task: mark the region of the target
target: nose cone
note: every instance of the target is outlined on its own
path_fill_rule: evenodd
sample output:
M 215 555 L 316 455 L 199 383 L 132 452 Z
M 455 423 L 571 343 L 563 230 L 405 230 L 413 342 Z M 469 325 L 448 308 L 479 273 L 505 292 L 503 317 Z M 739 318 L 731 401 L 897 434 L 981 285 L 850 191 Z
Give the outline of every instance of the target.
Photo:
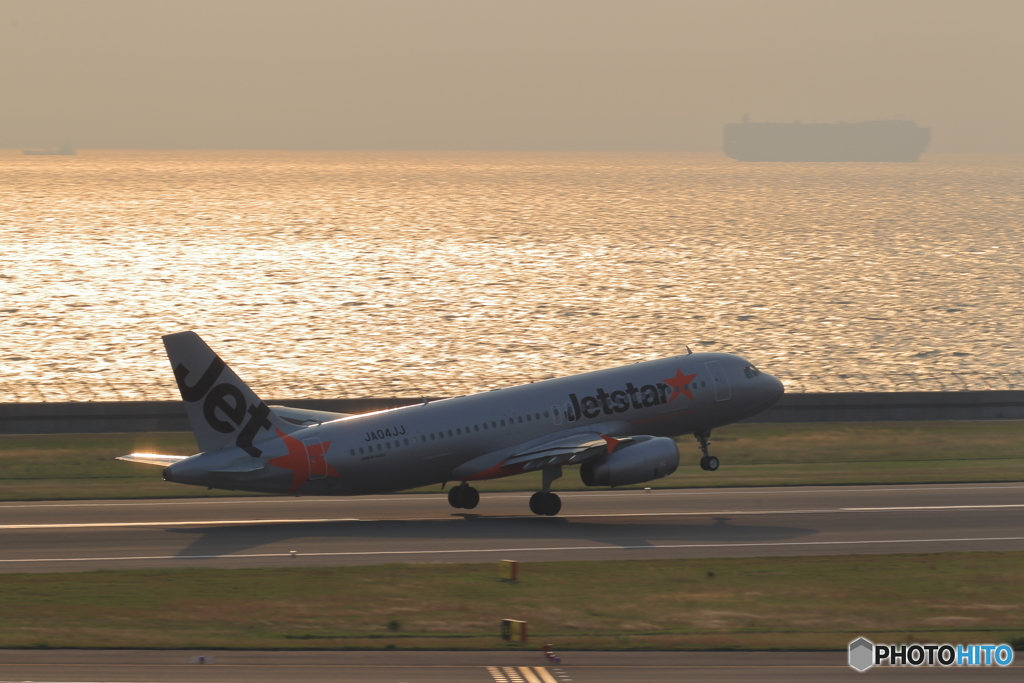
M 766 380 L 767 389 L 772 395 L 771 401 L 765 407 L 769 407 L 775 404 L 782 397 L 785 392 L 785 386 L 781 381 L 773 376 L 762 373 L 762 375 Z
M 776 404 L 785 392 L 785 388 L 782 382 L 773 376 L 762 372 L 756 379 L 756 385 L 754 389 L 752 404 L 753 410 L 752 414 L 756 414 L 766 410 Z

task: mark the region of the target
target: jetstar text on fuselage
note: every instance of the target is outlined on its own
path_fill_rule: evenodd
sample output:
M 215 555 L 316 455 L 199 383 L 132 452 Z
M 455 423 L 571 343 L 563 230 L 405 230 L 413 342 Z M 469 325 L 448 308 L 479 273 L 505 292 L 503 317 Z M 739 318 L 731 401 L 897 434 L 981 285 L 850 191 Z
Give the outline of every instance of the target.
M 573 409 L 569 420 L 575 420 L 582 416 L 592 419 L 598 417 L 602 412 L 606 415 L 626 412 L 631 409 L 642 409 L 673 402 L 679 395 L 684 395 L 692 401 L 690 386 L 697 374 L 685 375 L 678 368 L 675 376 L 658 383 L 642 385 L 639 389 L 632 383 L 626 383 L 624 390 L 616 390 L 609 392 L 602 388 L 598 388 L 593 396 L 578 397 L 575 393 L 568 395 Z

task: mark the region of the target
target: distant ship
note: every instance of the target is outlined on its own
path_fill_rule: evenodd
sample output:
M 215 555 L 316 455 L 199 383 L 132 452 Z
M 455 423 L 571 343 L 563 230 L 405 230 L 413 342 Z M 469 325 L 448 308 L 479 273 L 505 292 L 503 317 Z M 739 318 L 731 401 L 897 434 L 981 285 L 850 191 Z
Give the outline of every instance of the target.
M 76 154 L 76 150 L 70 145 L 65 145 L 58 149 L 42 150 L 23 150 L 23 155 L 60 155 L 67 156 Z
M 745 114 L 742 123 L 724 125 L 724 151 L 729 158 L 744 161 L 827 162 L 840 161 L 895 162 L 916 162 L 930 141 L 931 130 L 904 120 L 883 120 L 854 123 L 820 124 L 750 122 Z

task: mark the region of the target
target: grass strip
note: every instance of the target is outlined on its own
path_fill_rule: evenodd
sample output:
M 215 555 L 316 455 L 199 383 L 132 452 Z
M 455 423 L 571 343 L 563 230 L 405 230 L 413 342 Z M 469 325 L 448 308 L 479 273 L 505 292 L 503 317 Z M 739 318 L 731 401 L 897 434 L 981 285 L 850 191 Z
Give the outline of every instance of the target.
M 411 649 L 490 649 L 552 642 L 557 649 L 641 650 L 646 649 L 842 649 L 859 635 L 882 643 L 1012 643 L 1024 647 L 1024 585 L 1019 581 L 1024 552 L 852 556 L 688 559 L 684 560 L 530 563 L 521 565 L 519 582 L 500 581 L 496 564 L 435 564 L 285 569 L 110 571 L 44 574 L 6 574 L 0 584 L 0 648 Z M 528 620 L 532 644 L 507 646 L 497 637 L 502 618 Z
M 678 438 L 683 459 L 676 474 L 648 485 L 658 488 L 1014 481 L 1024 481 L 1024 421 L 975 422 L 798 423 L 733 425 L 714 432 L 712 448 L 723 464 L 717 472 L 703 472 L 698 466 L 700 452 L 691 436 Z M 188 455 L 197 450 L 190 433 L 128 433 L 112 434 L 0 436 L 0 500 L 180 497 L 251 495 L 161 482 L 159 467 L 114 461 L 115 456 L 137 451 Z M 474 484 L 482 491 L 518 491 L 540 489 L 540 472 Z M 575 467 L 566 469 L 565 476 L 554 484 L 557 490 L 585 490 Z M 420 491 L 438 491 L 437 486 Z

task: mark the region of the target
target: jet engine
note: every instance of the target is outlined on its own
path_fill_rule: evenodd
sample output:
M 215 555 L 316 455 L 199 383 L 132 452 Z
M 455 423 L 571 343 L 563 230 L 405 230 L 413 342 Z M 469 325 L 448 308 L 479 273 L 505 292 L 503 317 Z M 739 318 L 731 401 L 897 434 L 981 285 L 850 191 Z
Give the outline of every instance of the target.
M 641 483 L 665 477 L 671 474 L 677 469 L 680 457 L 676 443 L 673 439 L 664 437 L 654 437 L 625 446 L 602 458 L 589 460 L 583 463 L 580 470 L 582 481 L 587 486 L 609 486 L 614 487 Z

